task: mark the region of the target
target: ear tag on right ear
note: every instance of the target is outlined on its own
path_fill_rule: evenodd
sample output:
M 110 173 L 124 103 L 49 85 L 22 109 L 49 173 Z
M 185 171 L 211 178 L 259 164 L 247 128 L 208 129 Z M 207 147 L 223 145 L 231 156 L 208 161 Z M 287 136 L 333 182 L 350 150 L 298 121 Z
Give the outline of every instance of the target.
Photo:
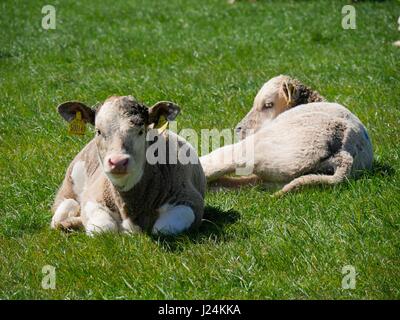
M 86 127 L 86 123 L 83 121 L 82 116 L 80 111 L 77 111 L 76 114 L 75 118 L 69 123 L 68 133 L 71 135 L 84 135 L 85 133 Z

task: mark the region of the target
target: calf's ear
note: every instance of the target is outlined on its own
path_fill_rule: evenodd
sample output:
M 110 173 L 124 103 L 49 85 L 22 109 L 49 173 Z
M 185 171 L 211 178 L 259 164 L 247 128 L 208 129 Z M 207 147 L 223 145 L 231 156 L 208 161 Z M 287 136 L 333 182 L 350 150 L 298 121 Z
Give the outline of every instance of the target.
M 95 121 L 95 110 L 78 101 L 70 101 L 60 104 L 57 108 L 57 109 L 60 115 L 68 122 L 72 121 L 77 115 L 77 112 L 80 112 L 82 120 L 83 120 L 87 123 L 94 125 Z
M 158 102 L 150 108 L 149 109 L 149 124 L 154 124 L 154 127 L 156 127 L 164 120 L 161 118 L 165 118 L 168 121 L 173 121 L 177 116 L 180 112 L 180 107 L 175 104 L 171 102 L 165 101 L 161 101 L 159 102 Z
M 295 79 L 289 79 L 284 81 L 282 85 L 282 92 L 288 106 L 292 107 L 313 102 L 325 101 L 324 97 L 323 97 L 317 92 L 306 86 Z
M 281 91 L 286 102 L 288 107 L 292 107 L 293 106 L 295 102 L 296 92 L 296 87 L 292 80 L 290 79 L 286 79 L 288 80 L 284 80 L 281 87 Z

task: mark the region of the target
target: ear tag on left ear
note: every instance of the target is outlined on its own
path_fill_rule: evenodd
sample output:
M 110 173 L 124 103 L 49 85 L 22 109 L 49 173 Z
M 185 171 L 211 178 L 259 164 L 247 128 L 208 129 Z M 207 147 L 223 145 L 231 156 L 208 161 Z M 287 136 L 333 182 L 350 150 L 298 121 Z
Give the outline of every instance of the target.
M 81 112 L 77 110 L 75 118 L 69 123 L 68 133 L 71 135 L 84 135 L 85 133 L 86 128 L 86 124 L 82 118 Z
M 158 123 L 154 127 L 154 129 L 157 129 L 157 133 L 160 134 L 165 131 L 169 124 L 167 120 L 164 116 L 160 116 Z

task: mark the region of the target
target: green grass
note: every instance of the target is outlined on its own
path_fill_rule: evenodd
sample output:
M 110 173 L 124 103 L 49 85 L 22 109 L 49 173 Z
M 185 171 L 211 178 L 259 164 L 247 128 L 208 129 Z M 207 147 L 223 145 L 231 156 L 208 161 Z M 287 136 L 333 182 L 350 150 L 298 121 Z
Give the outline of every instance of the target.
M 271 298 L 400 299 L 400 164 L 399 160 L 400 110 L 399 84 L 400 50 L 391 44 L 400 38 L 397 21 L 400 11 L 399 1 L 365 1 L 354 4 L 357 11 L 357 30 L 341 29 L 341 8 L 348 1 L 242 1 L 230 6 L 224 0 L 114 1 L 51 1 L 57 10 L 57 29 L 45 31 L 41 27 L 43 1 L 1 1 L 0 43 L 0 299 L 53 298 L 59 299 L 104 298 L 110 299 L 209 298 L 267 299 Z M 374 144 L 377 167 L 361 178 L 330 188 L 307 188 L 277 200 L 261 186 L 207 193 L 206 220 L 198 232 L 171 239 L 159 239 L 144 235 L 106 235 L 90 238 L 81 233 L 65 234 L 49 229 L 51 203 L 69 163 L 90 138 L 90 133 L 83 138 L 67 137 L 65 125 L 55 111 L 56 104 L 72 98 L 94 104 L 113 94 L 132 94 L 148 104 L 167 98 L 184 108 L 179 120 L 179 128 L 232 128 L 246 114 L 259 87 L 270 78 L 281 73 L 290 74 L 317 89 L 329 100 L 340 102 L 356 113 L 368 128 Z M 43 265 L 56 266 L 56 290 L 44 290 L 41 286 Z M 342 269 L 346 265 L 354 265 L 357 273 L 355 290 L 342 290 Z

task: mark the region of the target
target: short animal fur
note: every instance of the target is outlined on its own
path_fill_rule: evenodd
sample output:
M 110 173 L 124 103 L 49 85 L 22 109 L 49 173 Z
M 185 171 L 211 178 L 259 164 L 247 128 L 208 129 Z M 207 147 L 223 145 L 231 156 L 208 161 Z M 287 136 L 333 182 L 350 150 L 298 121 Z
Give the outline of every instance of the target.
M 260 181 L 286 183 L 279 194 L 285 193 L 300 186 L 314 184 L 336 184 L 351 176 L 355 176 L 362 170 L 371 168 L 373 160 L 373 151 L 371 142 L 366 129 L 359 119 L 347 109 L 339 104 L 325 102 L 319 94 L 287 76 L 279 76 L 272 79 L 265 84 L 255 98 L 253 107 L 235 129 L 242 140 L 235 144 L 226 146 L 200 158 L 203 167 L 208 181 L 218 180 L 225 175 L 234 172 L 238 164 L 254 163 L 253 175 L 242 179 L 224 178 L 232 185 L 241 185 Z M 250 151 L 250 143 L 253 147 L 254 157 L 248 154 L 244 156 L 246 148 Z
M 185 164 L 178 162 L 172 165 L 167 157 L 167 164 L 158 163 L 150 164 L 146 159 L 146 153 L 151 145 L 145 138 L 148 131 L 158 123 L 162 116 L 172 121 L 179 112 L 179 107 L 170 102 L 160 102 L 149 108 L 139 103 L 132 96 L 109 97 L 96 111 L 79 102 L 67 102 L 60 105 L 58 109 L 63 118 L 69 121 L 74 117 L 77 111 L 81 112 L 83 120 L 96 126 L 96 135 L 75 158 L 68 167 L 64 180 L 57 194 L 53 208 L 54 215 L 51 224 L 52 228 L 75 229 L 83 226 L 88 234 L 92 235 L 97 232 L 112 231 L 134 232 L 142 230 L 154 233 L 175 234 L 200 225 L 203 216 L 206 181 L 200 162 Z M 165 142 L 167 156 L 170 149 L 178 150 L 182 147 L 189 149 L 192 154 L 197 152 L 183 139 L 166 129 L 157 138 Z

